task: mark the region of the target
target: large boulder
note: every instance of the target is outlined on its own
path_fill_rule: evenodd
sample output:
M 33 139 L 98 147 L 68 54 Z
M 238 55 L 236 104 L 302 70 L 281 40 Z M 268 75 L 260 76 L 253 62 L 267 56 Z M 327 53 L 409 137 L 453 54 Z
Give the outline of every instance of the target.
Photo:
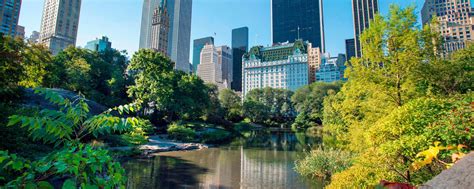
M 21 103 L 27 106 L 40 107 L 38 108 L 45 109 L 50 109 L 57 110 L 59 107 L 51 103 L 47 100 L 45 98 L 43 95 L 36 94 L 34 93 L 34 89 L 28 88 L 24 89 L 24 93 L 22 95 L 22 99 Z M 107 110 L 108 108 L 100 104 L 90 100 L 85 99 L 86 103 L 89 105 L 90 113 L 94 115 L 100 114 L 101 113 Z M 50 89 L 50 90 L 57 93 L 63 97 L 73 101 L 79 98 L 78 94 L 74 92 L 62 89 L 54 88 Z
M 453 188 L 460 189 L 474 189 L 474 152 L 472 152 L 466 156 L 449 169 L 446 170 L 428 182 L 419 187 L 421 189 L 449 189 Z

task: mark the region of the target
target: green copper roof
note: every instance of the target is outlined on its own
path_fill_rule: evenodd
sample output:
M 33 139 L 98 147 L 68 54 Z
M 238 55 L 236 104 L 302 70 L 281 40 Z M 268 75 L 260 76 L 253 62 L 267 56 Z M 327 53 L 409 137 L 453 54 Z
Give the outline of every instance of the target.
M 290 56 L 294 54 L 295 50 L 300 49 L 298 50 L 302 53 L 307 53 L 307 42 L 304 42 L 300 40 L 295 41 L 297 42 L 291 43 L 287 43 L 273 46 L 269 47 L 257 46 L 251 48 L 249 52 L 244 55 L 244 59 L 249 59 L 253 56 L 265 62 L 270 61 L 284 60 L 288 58 Z

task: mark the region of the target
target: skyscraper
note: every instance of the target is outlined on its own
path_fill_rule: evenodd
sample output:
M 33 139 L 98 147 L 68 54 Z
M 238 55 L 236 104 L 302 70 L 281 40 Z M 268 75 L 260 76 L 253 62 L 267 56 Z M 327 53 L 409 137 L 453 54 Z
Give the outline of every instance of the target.
M 17 25 L 15 33 L 15 37 L 20 37 L 18 38 L 24 39 L 25 37 L 25 27 L 20 25 Z
M 466 43 L 474 41 L 474 36 L 472 36 L 474 31 L 474 12 L 472 9 L 470 0 L 448 0 L 440 1 L 430 0 L 426 0 L 422 9 L 422 21 L 423 25 L 431 23 L 430 22 L 435 15 L 438 20 L 439 24 L 438 28 L 434 28 L 444 37 L 444 49 L 445 53 L 449 53 L 466 47 Z
M 324 53 L 324 34 L 323 11 L 323 7 L 322 0 L 271 0 L 272 35 L 273 43 L 293 42 L 298 39 L 308 41 L 313 44 L 314 47 L 319 47 Z
M 233 57 L 231 48 L 227 46 L 219 46 L 221 47 L 216 47 L 216 48 L 218 55 L 218 62 L 221 66 L 222 72 L 222 84 L 221 89 L 224 88 L 231 88 L 231 84 L 233 79 Z
M 40 33 L 37 31 L 33 31 L 29 38 L 26 40 L 30 43 L 34 43 L 35 44 L 39 42 Z
M 19 17 L 21 6 L 22 1 L 20 0 L 1 0 L 0 3 L 0 33 L 6 35 L 8 35 L 12 37 L 15 37 L 17 33 L 16 30 L 18 25 Z
M 346 39 L 345 41 L 346 55 L 345 53 L 347 61 L 351 61 L 349 60 L 353 57 L 355 57 L 355 40 L 353 39 Z
M 189 73 L 189 54 L 192 8 L 192 0 L 167 0 L 166 5 L 169 22 L 168 37 L 167 54 L 175 63 L 175 68 Z M 152 40 L 151 36 L 152 32 L 152 24 L 154 11 L 156 7 L 159 7 L 162 0 L 144 0 L 142 14 L 139 48 L 151 48 L 151 44 Z
M 162 53 L 165 55 L 168 55 L 168 44 L 169 22 L 169 18 L 167 10 L 167 0 L 161 0 L 160 5 L 155 8 L 154 10 L 151 24 L 152 24 L 150 36 L 151 36 L 151 44 L 150 48 Z
M 170 29 L 168 41 L 168 53 L 171 59 L 176 62 L 176 69 L 187 72 L 190 72 L 189 64 L 190 52 L 191 25 L 192 13 L 192 0 L 168 0 L 168 11 L 170 18 Z
M 238 91 L 242 91 L 242 57 L 248 50 L 249 36 L 249 31 L 247 27 L 240 27 L 242 28 L 237 28 L 232 30 L 232 45 L 233 67 L 233 74 L 231 86 L 232 90 Z
M 195 39 L 193 43 L 193 57 L 192 61 L 193 67 L 193 72 L 196 73 L 197 73 L 197 69 L 199 64 L 200 64 L 200 58 L 202 49 L 203 49 L 206 44 L 214 44 L 214 38 L 212 37 L 204 37 L 206 38 Z
M 111 45 L 113 44 L 109 41 L 108 37 L 104 36 L 102 38 L 98 38 L 95 40 L 87 42 L 85 48 L 91 50 L 91 51 L 102 52 L 109 50 L 111 50 Z
M 57 54 L 68 46 L 75 46 L 77 36 L 79 21 L 81 5 L 81 0 L 45 0 L 41 25 L 40 39 L 39 43 L 46 45 L 55 56 Z
M 213 44 L 206 44 L 203 48 L 200 54 L 200 62 L 201 62 L 198 66 L 197 70 L 197 74 L 204 82 L 213 84 L 217 85 L 218 89 L 221 90 L 225 88 L 229 88 L 228 81 L 225 80 L 228 78 L 228 69 L 231 62 L 232 58 L 230 54 L 231 53 L 230 48 L 225 46 L 216 48 Z
M 352 0 L 353 15 L 354 23 L 354 28 L 355 50 L 355 56 L 357 57 L 361 57 L 362 55 L 362 49 L 360 40 L 360 36 L 364 30 L 370 26 L 370 21 L 374 19 L 374 17 L 378 12 L 378 0 Z

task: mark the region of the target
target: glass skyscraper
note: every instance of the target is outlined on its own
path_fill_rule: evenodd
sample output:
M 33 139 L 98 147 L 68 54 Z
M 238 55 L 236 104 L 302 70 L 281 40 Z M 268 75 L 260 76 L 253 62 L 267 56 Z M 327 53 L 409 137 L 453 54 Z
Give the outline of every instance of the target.
M 204 37 L 206 38 L 195 39 L 193 45 L 193 58 L 192 62 L 193 66 L 193 70 L 192 70 L 195 74 L 197 71 L 198 66 L 200 63 L 200 55 L 202 50 L 206 44 L 214 44 L 214 38 L 212 37 Z
M 353 39 L 346 39 L 345 43 L 346 53 L 346 58 L 348 61 L 353 57 L 355 57 L 355 40 Z
M 108 38 L 109 37 L 103 36 L 102 38 L 87 42 L 85 48 L 90 50 L 93 51 L 100 52 L 104 52 L 110 50 L 111 50 L 111 45 L 112 45 Z
M 294 42 L 297 38 L 312 43 L 313 47 L 319 47 L 323 52 L 325 51 L 324 44 L 324 30 L 322 0 L 271 0 L 272 35 L 273 43 Z
M 378 12 L 378 0 L 352 0 L 353 15 L 354 21 L 354 26 L 355 48 L 355 54 L 358 58 L 362 56 L 362 49 L 360 40 L 360 36 L 364 30 L 370 26 L 370 21 L 374 19 L 375 14 L 379 13 Z
M 15 37 L 17 32 L 16 31 L 18 25 L 19 17 L 21 6 L 22 1 L 20 0 L 2 0 L 4 1 L 0 1 L 0 33 L 11 36 L 11 37 Z
M 233 66 L 233 77 L 231 85 L 231 89 L 237 91 L 242 91 L 242 56 L 248 51 L 249 35 L 249 29 L 246 27 L 240 27 L 242 28 L 237 28 L 232 30 L 232 44 Z

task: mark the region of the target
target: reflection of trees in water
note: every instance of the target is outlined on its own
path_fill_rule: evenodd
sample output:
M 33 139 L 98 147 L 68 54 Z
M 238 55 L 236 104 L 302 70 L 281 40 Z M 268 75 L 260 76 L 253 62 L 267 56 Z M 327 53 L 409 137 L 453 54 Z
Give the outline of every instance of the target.
M 178 158 L 173 157 L 159 156 L 154 159 L 148 160 L 138 160 L 125 163 L 124 166 L 127 171 L 128 181 L 127 188 L 134 189 L 159 188 L 187 188 L 185 187 L 193 188 L 199 184 L 199 180 L 196 176 L 207 172 L 206 168 L 199 167 L 188 161 Z
M 282 132 L 258 131 L 252 131 L 243 141 L 243 146 L 247 148 L 262 148 L 274 150 L 289 151 L 302 151 L 306 149 L 315 144 L 321 144 L 321 137 L 312 137 L 308 136 L 304 133 Z

